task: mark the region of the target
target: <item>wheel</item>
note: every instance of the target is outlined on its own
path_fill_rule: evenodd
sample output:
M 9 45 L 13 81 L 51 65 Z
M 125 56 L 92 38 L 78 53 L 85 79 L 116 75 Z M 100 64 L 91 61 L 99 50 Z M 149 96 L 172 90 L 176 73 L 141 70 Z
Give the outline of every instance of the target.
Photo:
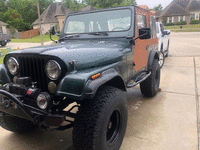
M 153 65 L 151 70 L 151 74 L 147 79 L 140 83 L 140 87 L 141 91 L 142 94 L 147 97 L 152 97 L 156 95 L 159 89 L 160 79 L 160 67 L 157 59 L 154 59 Z
M 160 69 L 163 67 L 165 59 L 163 51 L 161 51 L 159 55 L 159 62 L 158 62 L 160 66 Z
M 1 46 L 5 46 L 7 43 L 6 42 L 2 42 L 1 45 Z
M 30 131 L 35 129 L 36 125 L 34 125 L 31 121 L 27 120 L 17 117 L 9 115 L 4 113 L 0 118 L 0 126 L 5 129 L 13 132 L 18 132 L 18 133 Z
M 73 133 L 73 145 L 76 150 L 119 150 L 123 140 L 126 130 L 128 113 L 126 96 L 124 92 L 114 87 L 106 86 L 102 86 L 98 91 L 95 97 L 91 100 L 85 100 L 81 105 L 75 119 Z
M 166 57 L 168 57 L 169 49 L 169 42 L 168 40 L 167 52 L 165 56 Z

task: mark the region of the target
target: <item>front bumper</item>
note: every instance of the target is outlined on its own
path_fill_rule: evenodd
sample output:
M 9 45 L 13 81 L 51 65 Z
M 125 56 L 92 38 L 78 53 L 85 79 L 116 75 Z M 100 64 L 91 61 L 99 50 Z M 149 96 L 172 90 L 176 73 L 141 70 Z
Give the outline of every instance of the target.
M 22 97 L 19 95 L 11 94 L 11 93 L 4 90 L 0 90 L 0 112 L 2 112 L 15 116 L 29 120 L 36 124 L 38 124 L 42 123 L 49 126 L 58 126 L 64 122 L 65 118 L 65 114 L 54 114 L 43 111 L 39 109 L 35 108 L 23 103 L 21 99 Z

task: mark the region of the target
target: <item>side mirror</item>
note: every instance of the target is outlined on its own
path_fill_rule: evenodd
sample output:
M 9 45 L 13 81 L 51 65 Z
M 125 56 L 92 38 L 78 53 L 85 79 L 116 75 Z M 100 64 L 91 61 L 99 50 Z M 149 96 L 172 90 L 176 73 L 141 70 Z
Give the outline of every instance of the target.
M 143 29 L 139 29 L 139 39 L 150 39 L 151 37 L 151 35 L 150 28 L 141 28 Z
M 163 33 L 165 35 L 169 35 L 171 33 L 170 30 L 164 30 Z
M 55 27 L 52 25 L 50 28 L 50 33 L 51 35 L 55 35 Z

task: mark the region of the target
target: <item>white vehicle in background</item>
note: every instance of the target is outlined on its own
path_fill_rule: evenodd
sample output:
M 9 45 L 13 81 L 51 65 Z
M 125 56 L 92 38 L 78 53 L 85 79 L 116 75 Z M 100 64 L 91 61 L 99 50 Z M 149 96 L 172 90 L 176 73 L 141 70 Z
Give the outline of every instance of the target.
M 169 39 L 170 30 L 164 30 L 164 27 L 162 23 L 158 22 L 156 22 L 157 32 L 157 36 L 159 41 L 158 50 L 160 52 L 159 57 L 159 61 L 160 67 L 161 69 L 164 64 L 165 57 L 168 57 L 169 49 L 169 45 L 170 37 Z

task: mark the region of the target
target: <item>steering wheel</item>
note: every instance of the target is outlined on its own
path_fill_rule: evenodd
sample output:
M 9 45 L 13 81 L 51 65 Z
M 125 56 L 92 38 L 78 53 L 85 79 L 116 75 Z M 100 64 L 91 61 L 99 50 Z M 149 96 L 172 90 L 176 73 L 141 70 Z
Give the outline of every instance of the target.
M 124 28 L 120 27 L 115 27 L 117 28 L 113 28 L 112 31 L 119 30 L 121 29 L 124 30 Z

